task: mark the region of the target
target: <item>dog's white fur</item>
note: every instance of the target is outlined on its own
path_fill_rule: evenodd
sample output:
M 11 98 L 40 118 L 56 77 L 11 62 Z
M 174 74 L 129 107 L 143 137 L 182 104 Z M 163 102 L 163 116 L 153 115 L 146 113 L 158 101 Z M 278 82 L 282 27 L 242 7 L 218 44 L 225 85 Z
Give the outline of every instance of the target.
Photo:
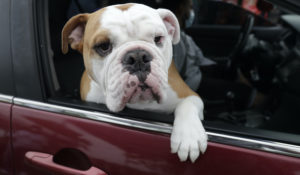
M 168 82 L 168 71 L 172 61 L 172 43 L 175 44 L 179 42 L 179 25 L 174 14 L 168 10 L 164 9 L 155 10 L 149 7 L 138 4 L 132 4 L 128 9 L 122 10 L 116 6 L 107 7 L 99 17 L 99 22 L 100 26 L 95 33 L 100 32 L 103 30 L 108 31 L 109 40 L 113 43 L 113 51 L 103 59 L 97 54 L 84 53 L 86 69 L 92 69 L 86 71 L 90 80 L 90 88 L 84 100 L 99 103 L 105 103 L 109 109 L 116 112 L 122 110 L 125 105 L 130 108 L 171 113 L 174 112 L 175 117 L 171 139 L 171 149 L 172 153 L 177 153 L 181 161 L 185 161 L 189 157 L 192 162 L 196 160 L 201 152 L 204 153 L 207 146 L 207 136 L 200 120 L 203 120 L 203 101 L 197 96 L 193 96 L 179 97 L 177 93 Z M 139 92 L 136 96 L 132 91 L 138 91 L 138 87 L 128 86 L 131 83 L 136 86 L 140 83 L 137 77 L 128 73 L 123 71 L 121 61 L 122 57 L 130 50 L 133 50 L 137 48 L 141 48 L 148 51 L 153 57 L 151 64 L 151 71 L 145 82 L 149 84 L 152 88 L 160 97 L 159 103 L 151 97 L 151 92 Z M 75 27 L 68 37 L 72 39 L 70 44 L 81 39 L 82 27 Z M 163 36 L 162 46 L 158 47 L 152 39 L 156 36 Z M 143 99 L 143 93 L 150 93 L 145 96 L 147 100 Z M 90 14 L 94 16 L 99 14 Z M 85 40 L 84 42 L 90 42 Z

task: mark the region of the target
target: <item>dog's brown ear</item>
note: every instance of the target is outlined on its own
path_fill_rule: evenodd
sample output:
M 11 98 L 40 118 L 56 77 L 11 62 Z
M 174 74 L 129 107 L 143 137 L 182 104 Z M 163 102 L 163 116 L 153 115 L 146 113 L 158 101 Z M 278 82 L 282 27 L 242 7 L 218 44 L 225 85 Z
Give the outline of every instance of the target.
M 180 40 L 180 28 L 179 23 L 176 17 L 170 10 L 164 9 L 157 9 L 158 14 L 159 14 L 163 21 L 172 40 L 173 45 L 174 44 L 177 44 Z
M 64 26 L 62 32 L 62 39 L 61 37 L 62 43 L 62 51 L 65 55 L 68 51 L 68 44 L 70 44 L 72 49 L 77 50 L 82 53 L 83 45 L 83 39 L 85 28 L 88 18 L 88 14 L 79 14 L 69 19 L 69 20 Z

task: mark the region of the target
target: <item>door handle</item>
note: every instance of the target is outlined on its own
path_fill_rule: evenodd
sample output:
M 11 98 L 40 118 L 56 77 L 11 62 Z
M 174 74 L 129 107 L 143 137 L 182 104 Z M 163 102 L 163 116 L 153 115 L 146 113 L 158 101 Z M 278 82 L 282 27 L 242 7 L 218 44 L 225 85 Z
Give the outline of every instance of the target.
M 101 170 L 97 168 L 92 166 L 92 167 L 85 171 L 77 170 L 69 167 L 63 166 L 58 164 L 53 161 L 53 155 L 44 153 L 36 152 L 30 152 L 32 151 L 25 153 L 25 158 L 32 166 L 60 174 L 65 175 L 107 175 L 106 173 Z

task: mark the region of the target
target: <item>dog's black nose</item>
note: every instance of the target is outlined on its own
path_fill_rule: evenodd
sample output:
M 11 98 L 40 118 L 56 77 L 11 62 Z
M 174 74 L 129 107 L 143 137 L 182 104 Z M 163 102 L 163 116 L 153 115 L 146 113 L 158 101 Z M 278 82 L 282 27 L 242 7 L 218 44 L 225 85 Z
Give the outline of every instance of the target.
M 150 63 L 153 58 L 151 54 L 148 52 L 144 50 L 140 49 L 135 49 L 137 50 L 132 50 L 127 52 L 124 56 L 122 60 L 122 64 L 124 68 L 125 71 L 129 71 L 130 74 L 132 74 L 136 75 L 141 82 L 144 82 L 146 79 L 148 74 L 150 73 L 151 69 Z

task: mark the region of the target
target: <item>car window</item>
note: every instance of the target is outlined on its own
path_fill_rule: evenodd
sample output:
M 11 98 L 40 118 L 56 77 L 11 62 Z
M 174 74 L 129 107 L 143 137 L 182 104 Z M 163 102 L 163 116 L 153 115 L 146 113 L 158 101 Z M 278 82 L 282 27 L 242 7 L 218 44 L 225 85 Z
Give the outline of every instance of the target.
M 196 15 L 192 26 L 182 29 L 181 39 L 184 46 L 174 45 L 174 57 L 175 63 L 181 75 L 187 84 L 202 97 L 205 105 L 205 125 L 212 126 L 221 124 L 225 128 L 231 128 L 228 130 L 235 130 L 235 128 L 246 128 L 258 133 L 262 131 L 272 131 L 296 134 L 300 134 L 299 122 L 300 96 L 299 86 L 300 67 L 299 32 L 287 21 L 279 17 L 283 14 L 287 14 L 274 6 L 265 12 L 255 6 L 258 10 L 254 11 L 252 7 L 247 6 L 246 1 L 238 6 L 238 2 L 208 1 L 193 1 L 193 8 Z M 98 3 L 88 3 L 84 1 L 72 1 L 68 2 L 54 1 L 49 1 L 49 18 L 51 41 L 51 47 L 54 53 L 53 60 L 60 87 L 57 94 L 48 97 L 50 102 L 62 105 L 67 105 L 84 109 L 109 112 L 105 106 L 82 102 L 79 93 L 79 88 L 81 76 L 84 70 L 84 64 L 81 54 L 71 50 L 65 56 L 61 51 L 60 39 L 62 27 L 69 18 L 79 13 L 91 12 L 111 3 L 119 3 L 115 1 L 90 1 Z M 148 120 L 160 121 L 172 124 L 172 116 L 161 117 L 161 114 L 150 113 L 146 114 L 141 111 L 126 109 L 120 115 L 134 117 L 144 117 Z M 161 1 L 148 1 L 143 2 L 154 7 L 164 7 Z M 199 86 L 195 86 L 196 76 L 200 76 Z M 188 56 L 182 56 L 181 50 L 185 50 Z M 275 137 L 271 133 L 265 137 Z M 257 134 L 260 138 L 264 134 Z M 187 62 L 181 62 L 184 58 Z

